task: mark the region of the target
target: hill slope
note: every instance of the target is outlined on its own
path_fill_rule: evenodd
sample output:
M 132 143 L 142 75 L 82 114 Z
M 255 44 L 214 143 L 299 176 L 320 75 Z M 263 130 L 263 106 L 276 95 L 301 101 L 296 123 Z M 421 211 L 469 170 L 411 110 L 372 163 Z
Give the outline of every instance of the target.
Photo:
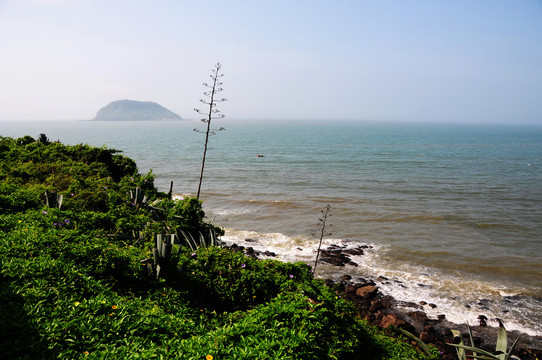
M 169 120 L 182 120 L 182 117 L 171 111 L 156 103 L 130 100 L 118 100 L 110 103 L 98 111 L 95 118 L 92 120 L 101 121 L 146 121 Z

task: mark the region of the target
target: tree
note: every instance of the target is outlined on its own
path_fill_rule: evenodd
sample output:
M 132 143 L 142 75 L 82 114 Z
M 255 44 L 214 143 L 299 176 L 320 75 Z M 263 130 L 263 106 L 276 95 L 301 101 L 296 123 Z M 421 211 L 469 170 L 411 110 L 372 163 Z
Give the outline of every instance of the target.
M 212 80 L 212 84 L 204 83 L 202 84 L 210 90 L 203 93 L 208 99 L 200 99 L 200 102 L 208 106 L 208 110 L 204 111 L 195 108 L 194 111 L 207 117 L 201 119 L 202 122 L 206 124 L 206 130 L 194 129 L 194 131 L 205 134 L 204 149 L 196 199 L 199 199 L 205 164 L 207 150 L 208 146 L 209 136 L 213 135 L 217 132 L 211 128 L 211 121 L 214 119 L 218 119 L 226 117 L 216 107 L 218 103 L 226 101 L 226 98 L 216 99 L 215 97 L 217 93 L 223 90 L 220 86 L 223 84 L 218 80 L 224 75 L 219 72 L 221 68 L 221 64 L 218 62 L 215 66 L 210 77 Z M 225 130 L 222 126 L 217 131 Z

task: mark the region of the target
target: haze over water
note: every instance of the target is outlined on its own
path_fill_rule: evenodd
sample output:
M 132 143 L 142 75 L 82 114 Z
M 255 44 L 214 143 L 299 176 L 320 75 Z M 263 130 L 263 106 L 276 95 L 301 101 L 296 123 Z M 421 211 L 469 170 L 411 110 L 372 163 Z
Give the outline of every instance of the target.
M 388 278 L 377 282 L 384 292 L 406 301 L 435 303 L 437 309 L 423 308 L 430 315 L 445 314 L 450 321 L 475 323 L 478 315 L 502 318 L 508 328 L 542 335 L 542 173 L 542 126 L 354 122 L 266 121 L 245 122 L 222 120 L 219 125 L 227 128 L 211 138 L 202 190 L 205 210 L 210 220 L 227 229 L 225 240 L 276 252 L 281 259 L 314 262 L 320 211 L 329 203 L 332 208 L 330 235 L 325 244 L 371 245 L 364 256 L 352 257 L 358 266 L 335 267 L 318 264 L 318 276 L 337 277 L 347 274 L 368 279 Z M 174 193 L 180 196 L 195 193 L 203 149 L 202 136 L 191 131 L 201 123 L 188 122 L 128 122 L 116 123 L 98 122 L 0 123 L 0 136 L 46 135 L 51 139 L 70 144 L 85 143 L 118 149 L 136 161 L 142 173 L 153 169 L 158 187 L 165 192 L 174 181 Z M 257 241 L 245 244 L 246 237 Z

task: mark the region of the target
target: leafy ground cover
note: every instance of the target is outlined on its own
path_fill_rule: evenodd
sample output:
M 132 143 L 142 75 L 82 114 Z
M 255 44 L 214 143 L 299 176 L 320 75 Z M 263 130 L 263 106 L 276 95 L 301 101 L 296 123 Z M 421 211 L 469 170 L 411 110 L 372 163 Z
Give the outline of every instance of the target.
M 0 357 L 7 359 L 116 359 L 250 359 L 424 359 L 428 358 L 395 333 L 374 328 L 357 318 L 353 308 L 312 276 L 311 267 L 306 264 L 247 258 L 241 253 L 215 246 L 203 246 L 195 250 L 183 244 L 174 245 L 173 270 L 164 277 L 151 276 L 147 264 L 152 261 L 156 234 L 222 234 L 221 229 L 205 221 L 200 202 L 194 198 L 175 200 L 155 188 L 152 173 L 139 174 L 135 163 L 115 150 L 84 145 L 69 146 L 49 141 L 43 134 L 37 141 L 29 136 L 17 139 L 0 137 Z

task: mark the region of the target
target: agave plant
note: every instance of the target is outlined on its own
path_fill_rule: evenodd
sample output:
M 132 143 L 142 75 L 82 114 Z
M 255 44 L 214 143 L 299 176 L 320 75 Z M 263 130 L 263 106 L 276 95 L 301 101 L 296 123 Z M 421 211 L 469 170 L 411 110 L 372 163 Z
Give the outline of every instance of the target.
M 149 275 L 156 279 L 165 278 L 176 270 L 177 263 L 174 257 L 178 256 L 181 250 L 180 242 L 177 235 L 171 234 L 164 235 L 158 234 L 155 239 L 155 247 L 152 249 L 153 259 L 145 259 L 141 261 L 143 265 L 146 265 Z M 179 244 L 177 252 L 173 254 L 173 244 Z
M 199 248 L 205 247 L 216 246 L 220 246 L 221 243 L 217 236 L 215 232 L 209 229 L 209 236 L 206 237 L 200 230 L 199 235 L 197 241 L 191 233 L 181 230 L 181 234 L 185 241 L 188 245 L 193 251 Z
M 473 353 L 468 357 L 473 359 L 498 360 L 520 360 L 520 358 L 512 354 L 518 342 L 519 336 L 507 351 L 507 334 L 504 326 L 500 319 L 498 319 L 499 323 L 499 327 L 495 353 L 493 354 L 485 350 L 477 348 L 473 346 L 473 339 L 471 327 L 467 323 L 471 346 L 468 346 L 463 343 L 463 338 L 461 332 L 457 330 L 452 330 L 455 339 L 458 339 L 458 344 L 448 344 L 455 347 L 456 347 L 457 353 L 459 360 L 467 360 L 467 356 L 466 351 L 470 351 Z
M 46 206 L 50 208 L 55 207 L 61 208 L 63 200 L 63 195 L 60 194 L 54 191 L 50 192 L 46 191 L 43 195 L 43 199 L 45 200 Z
M 146 195 L 145 195 L 143 190 L 141 188 L 137 187 L 134 189 L 130 190 L 129 194 L 131 203 L 136 206 L 139 207 L 146 205 L 147 201 Z

